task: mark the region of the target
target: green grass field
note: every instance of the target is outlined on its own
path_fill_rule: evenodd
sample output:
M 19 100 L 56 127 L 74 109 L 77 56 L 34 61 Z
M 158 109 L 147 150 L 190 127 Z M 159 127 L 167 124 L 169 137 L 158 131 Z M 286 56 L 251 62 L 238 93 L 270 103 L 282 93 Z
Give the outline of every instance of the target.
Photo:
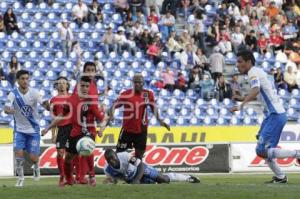
M 27 178 L 23 188 L 14 188 L 15 180 L 14 178 L 5 179 L 0 178 L 0 199 L 32 199 L 65 199 L 69 198 L 74 199 L 83 199 L 90 198 L 94 199 L 98 198 L 105 199 L 136 199 L 168 199 L 175 198 L 173 199 L 228 198 L 232 199 L 261 198 L 265 199 L 268 198 L 282 198 L 286 199 L 299 198 L 300 190 L 300 174 L 289 174 L 289 183 L 281 185 L 279 184 L 264 184 L 264 182 L 270 179 L 272 175 L 222 175 L 200 175 L 201 182 L 200 184 L 178 183 L 158 185 L 129 185 L 125 184 L 109 185 L 103 185 L 102 182 L 103 178 L 97 178 L 97 187 L 92 187 L 84 185 L 75 185 L 71 187 L 67 187 L 61 188 L 57 186 L 57 182 L 58 178 L 53 177 L 43 178 L 38 182 L 34 182 L 31 178 Z

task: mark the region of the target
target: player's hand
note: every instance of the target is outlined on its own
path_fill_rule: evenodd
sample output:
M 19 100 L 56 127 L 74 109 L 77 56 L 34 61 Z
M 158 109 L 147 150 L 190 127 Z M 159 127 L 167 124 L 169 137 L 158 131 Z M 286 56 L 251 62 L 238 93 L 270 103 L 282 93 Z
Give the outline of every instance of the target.
M 240 110 L 239 109 L 237 106 L 233 106 L 235 107 L 230 108 L 230 112 L 232 113 Z
M 43 129 L 41 132 L 41 136 L 43 136 L 47 134 L 48 132 L 48 130 L 47 129 Z
M 256 140 L 259 140 L 260 134 L 257 134 L 256 136 Z
M 98 136 L 101 137 L 103 136 L 103 133 L 105 129 L 105 127 L 100 127 L 99 131 L 97 133 Z
M 168 124 L 161 120 L 162 121 L 159 121 L 161 126 L 165 127 L 169 132 L 170 130 L 170 126 Z
M 55 136 L 54 135 L 51 139 L 52 144 L 53 143 L 57 143 L 56 142 L 57 137 Z

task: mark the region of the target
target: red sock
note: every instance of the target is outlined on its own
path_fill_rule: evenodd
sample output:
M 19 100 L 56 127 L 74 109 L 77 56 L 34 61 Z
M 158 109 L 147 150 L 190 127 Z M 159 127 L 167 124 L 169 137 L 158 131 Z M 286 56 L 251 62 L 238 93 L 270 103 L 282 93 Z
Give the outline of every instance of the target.
M 79 180 L 80 179 L 81 169 L 81 162 L 80 164 L 81 160 L 81 156 L 78 155 L 77 154 L 73 160 L 73 165 L 75 166 L 76 176 L 76 180 Z
M 87 157 L 81 157 L 80 163 L 81 169 L 80 177 L 81 179 L 79 180 L 84 180 L 85 176 L 87 173 L 88 168 L 87 161 Z
M 74 180 L 73 177 L 72 171 L 73 169 L 71 161 L 69 164 L 67 161 L 65 161 L 64 166 L 64 171 L 67 182 L 72 184 Z
M 64 158 L 59 156 L 57 156 L 57 163 L 59 172 L 61 177 L 64 177 L 65 176 L 64 169 Z
M 93 177 L 94 175 L 95 177 L 94 164 L 94 155 L 93 154 L 87 157 L 85 158 L 87 158 L 87 162 L 89 173 L 89 175 Z

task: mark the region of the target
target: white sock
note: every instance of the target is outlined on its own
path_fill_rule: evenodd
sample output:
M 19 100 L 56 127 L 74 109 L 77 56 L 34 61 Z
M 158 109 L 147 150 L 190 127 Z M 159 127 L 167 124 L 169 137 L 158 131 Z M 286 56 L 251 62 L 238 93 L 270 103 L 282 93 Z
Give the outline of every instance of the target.
M 269 167 L 273 172 L 277 178 L 282 179 L 286 176 L 285 175 L 281 169 L 276 162 L 275 159 L 271 159 L 271 160 L 267 158 L 268 159 L 265 159 Z
M 175 181 L 179 182 L 183 182 L 187 181 L 190 177 L 190 175 L 177 173 L 165 173 L 165 175 L 166 175 L 170 178 L 170 182 L 175 182 Z
M 34 170 L 39 169 L 38 161 L 37 163 L 36 161 L 33 165 L 33 168 Z
M 24 169 L 23 167 L 25 159 L 23 158 L 16 158 L 16 172 L 19 178 L 24 179 Z
M 296 150 L 288 150 L 276 148 L 272 148 L 268 149 L 268 157 L 269 159 L 278 158 L 287 158 L 289 157 L 300 158 L 300 151 Z

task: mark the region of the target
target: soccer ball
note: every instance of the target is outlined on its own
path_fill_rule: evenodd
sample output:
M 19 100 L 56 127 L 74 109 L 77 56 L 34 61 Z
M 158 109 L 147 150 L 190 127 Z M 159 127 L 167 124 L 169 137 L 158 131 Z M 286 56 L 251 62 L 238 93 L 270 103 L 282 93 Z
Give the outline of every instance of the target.
M 76 145 L 76 149 L 79 154 L 83 156 L 88 156 L 92 154 L 95 148 L 95 144 L 94 140 L 89 137 L 85 136 L 80 139 L 79 140 Z

